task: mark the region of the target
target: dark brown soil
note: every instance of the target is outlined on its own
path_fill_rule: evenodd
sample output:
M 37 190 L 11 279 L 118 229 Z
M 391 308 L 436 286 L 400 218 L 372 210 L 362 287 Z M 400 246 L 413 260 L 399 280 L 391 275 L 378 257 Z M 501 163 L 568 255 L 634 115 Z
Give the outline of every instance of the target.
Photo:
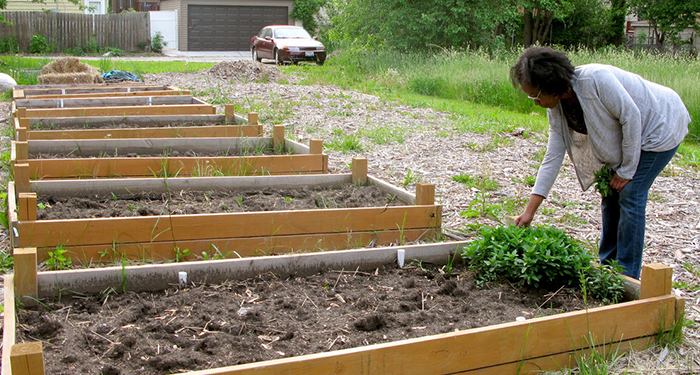
M 180 191 L 168 193 L 158 193 L 124 196 L 58 197 L 39 196 L 37 220 L 48 220 L 80 218 L 147 216 L 175 214 L 190 214 L 315 209 L 336 208 L 398 206 L 406 203 L 374 186 L 359 186 L 351 184 L 346 184 L 340 188 L 326 188 L 310 187 L 281 189 L 269 188 L 250 190 L 210 191 Z
M 182 289 L 172 289 L 157 293 L 125 293 L 109 290 L 99 296 L 77 297 L 60 302 L 46 301 L 35 310 L 20 309 L 18 342 L 42 340 L 47 374 L 132 374 L 147 375 L 213 368 L 382 343 L 514 321 L 519 317 L 531 318 L 585 308 L 583 298 L 577 293 L 564 289 L 555 293 L 544 291 L 527 291 L 508 285 L 487 284 L 480 288 L 476 286 L 472 275 L 463 269 L 456 270 L 448 277 L 435 267 L 413 264 L 402 269 L 390 264 L 371 273 L 347 271 L 328 271 L 308 277 L 281 279 L 270 273 L 242 281 L 230 281 L 220 285 L 190 285 Z
M 213 152 L 197 152 L 193 150 L 184 150 L 180 151 L 174 150 L 165 152 L 162 150 L 155 150 L 151 152 L 128 153 L 122 154 L 115 152 L 111 154 L 106 153 L 98 156 L 85 156 L 75 153 L 48 154 L 44 153 L 33 154 L 29 155 L 29 159 L 47 159 L 70 158 L 99 158 L 122 157 L 131 157 L 135 158 L 140 157 L 214 157 L 237 156 L 279 155 L 271 147 L 259 153 L 253 154 L 250 153 L 244 154 Z

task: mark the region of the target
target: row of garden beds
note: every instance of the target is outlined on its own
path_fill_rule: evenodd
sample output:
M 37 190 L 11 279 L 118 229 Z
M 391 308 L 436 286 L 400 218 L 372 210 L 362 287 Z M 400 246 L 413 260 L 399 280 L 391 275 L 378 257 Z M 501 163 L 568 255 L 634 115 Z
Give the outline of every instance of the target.
M 11 150 L 15 181 L 8 184 L 8 210 L 16 272 L 5 277 L 5 310 L 2 375 L 44 374 L 44 354 L 41 342 L 16 343 L 16 299 L 29 307 L 40 299 L 99 293 L 106 290 L 149 291 L 242 279 L 268 273 L 281 277 L 334 270 L 370 271 L 405 259 L 442 264 L 454 259 L 462 243 L 441 243 L 405 246 L 409 242 L 440 239 L 441 207 L 435 203 L 433 184 L 417 184 L 415 195 L 369 175 L 365 158 L 352 159 L 352 174 L 330 174 L 320 140 L 306 146 L 284 139 L 283 127 L 275 127 L 271 138 L 264 138 L 255 114 L 250 114 L 246 125 L 228 107 L 224 116 L 216 115 L 211 106 L 169 86 L 115 85 L 20 87 L 15 91 L 14 123 L 16 139 Z M 648 345 L 659 332 L 669 330 L 684 304 L 670 293 L 671 269 L 657 264 L 644 267 L 642 284 L 628 279 L 628 302 L 564 314 L 356 348 L 198 371 L 190 374 L 458 374 L 526 373 L 571 366 L 574 356 L 591 350 L 624 352 Z M 119 217 L 75 217 L 40 219 L 68 199 L 93 208 L 110 200 L 143 199 L 162 208 L 161 213 Z M 311 194 L 315 208 L 228 212 L 231 205 L 243 205 L 252 194 L 271 195 L 270 189 L 282 190 L 282 207 L 300 200 L 308 190 L 319 189 L 331 195 Z M 209 205 L 217 192 L 244 191 L 235 200 L 217 204 L 218 212 L 178 215 L 175 196 L 192 191 L 204 198 L 200 203 Z M 337 207 L 329 196 L 348 196 L 330 189 L 347 189 L 362 199 L 377 194 L 387 201 L 372 207 Z M 56 262 L 59 249 L 63 265 L 122 262 L 120 267 L 36 272 L 38 263 Z M 211 253 L 239 259 L 131 266 L 125 264 L 131 259 L 147 262 L 211 257 Z M 236 150 L 282 150 L 284 155 L 230 155 Z M 342 249 L 392 244 L 400 246 L 355 250 Z M 139 157 L 147 148 L 160 156 Z M 199 156 L 205 149 L 221 156 Z M 210 173 L 202 173 L 202 165 L 213 166 Z M 143 209 L 133 200 L 134 213 Z M 365 187 L 372 192 L 362 196 Z

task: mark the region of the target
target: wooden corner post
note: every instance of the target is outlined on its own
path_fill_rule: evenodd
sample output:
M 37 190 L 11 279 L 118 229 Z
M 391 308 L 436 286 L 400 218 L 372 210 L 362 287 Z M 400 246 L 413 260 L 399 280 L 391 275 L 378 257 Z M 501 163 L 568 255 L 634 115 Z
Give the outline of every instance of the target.
M 232 104 L 226 104 L 225 107 L 225 119 L 226 123 L 235 123 L 235 118 L 234 105 Z
M 435 205 L 435 185 L 428 183 L 416 183 L 416 205 Z
M 367 178 L 368 172 L 368 164 L 366 158 L 352 158 L 352 183 L 356 185 L 365 185 L 367 181 L 368 177 Z
M 273 128 L 273 149 L 276 150 L 284 150 L 285 144 L 285 129 L 284 125 L 274 125 Z
M 18 161 L 25 161 L 29 159 L 28 146 L 28 142 L 24 141 L 14 141 L 15 154 L 17 162 Z
M 641 274 L 641 278 L 640 299 L 662 296 L 671 294 L 672 276 L 672 267 L 657 263 L 651 263 L 653 264 L 644 265 Z
M 18 221 L 36 221 L 37 215 L 37 197 L 36 193 L 18 193 Z
M 322 154 L 323 152 L 323 141 L 319 139 L 311 139 L 309 142 L 309 153 L 312 154 Z
M 29 163 L 18 163 L 14 165 L 15 188 L 17 193 L 29 192 L 30 188 L 29 177 Z
M 249 112 L 248 115 L 248 121 L 249 125 L 258 125 L 258 113 L 254 112 Z
M 38 297 L 37 272 L 37 248 L 16 248 L 13 250 L 14 266 L 15 296 L 26 306 L 34 306 Z
M 45 375 L 43 352 L 43 347 L 42 342 L 37 341 L 35 342 L 16 344 L 11 347 L 11 352 L 10 356 L 12 375 Z

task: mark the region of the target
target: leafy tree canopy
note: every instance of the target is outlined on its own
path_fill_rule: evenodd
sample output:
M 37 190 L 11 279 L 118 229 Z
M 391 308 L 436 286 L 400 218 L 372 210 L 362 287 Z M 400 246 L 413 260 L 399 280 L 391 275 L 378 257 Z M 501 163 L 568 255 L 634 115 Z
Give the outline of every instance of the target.
M 630 0 L 630 6 L 641 18 L 649 21 L 650 25 L 653 29 L 659 47 L 663 45 L 666 36 L 674 36 L 688 27 L 698 28 L 698 23 L 697 18 L 700 11 L 700 0 Z

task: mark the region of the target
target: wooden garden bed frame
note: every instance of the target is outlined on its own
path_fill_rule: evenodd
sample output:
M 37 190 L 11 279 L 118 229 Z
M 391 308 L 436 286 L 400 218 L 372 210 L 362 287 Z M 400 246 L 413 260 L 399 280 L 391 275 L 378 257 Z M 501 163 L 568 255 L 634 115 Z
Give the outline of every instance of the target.
M 84 95 L 88 97 L 109 96 L 117 96 L 120 94 L 142 93 L 164 91 L 181 91 L 176 87 L 168 85 L 159 85 L 132 83 L 107 83 L 103 84 L 69 84 L 47 85 L 22 85 L 16 86 L 13 90 L 13 99 L 28 99 L 34 97 L 45 97 L 53 95 L 59 95 L 67 97 L 74 95 Z
M 415 195 L 376 178 L 367 176 L 367 159 L 353 159 L 353 174 L 276 176 L 116 179 L 29 181 L 24 176 L 16 176 L 15 181 L 8 184 L 8 208 L 13 247 L 37 247 L 41 261 L 48 259 L 48 252 L 61 246 L 76 263 L 104 262 L 122 258 L 161 260 L 175 259 L 179 250 L 188 249 L 193 256 L 218 251 L 228 257 L 330 249 L 342 249 L 364 247 L 372 243 L 381 245 L 438 238 L 442 219 L 441 206 L 434 203 L 434 184 L 418 184 Z M 52 220 L 36 220 L 37 204 L 37 193 L 56 196 L 121 195 L 187 190 L 222 190 L 270 187 L 325 187 L 338 186 L 345 183 L 372 184 L 407 203 L 403 206 L 222 213 L 206 214 Z
M 11 143 L 11 160 L 15 175 L 36 180 L 82 178 L 153 177 L 191 177 L 214 176 L 303 174 L 319 174 L 328 172 L 328 155 L 323 154 L 322 140 L 311 140 L 308 146 L 285 138 L 283 125 L 275 125 L 272 137 L 161 138 L 143 139 L 37 140 Z M 171 153 L 177 151 L 181 155 L 190 150 L 198 154 L 208 154 L 209 156 L 163 156 L 114 157 L 100 155 L 157 154 L 166 150 Z M 80 152 L 78 157 L 46 158 L 30 158 L 37 154 L 60 154 L 65 155 Z M 278 154 L 256 156 L 255 151 L 261 149 L 280 150 Z M 16 170 L 27 166 L 28 172 Z M 214 157 L 210 154 L 227 155 Z
M 104 116 L 122 116 L 137 115 L 141 116 L 158 115 L 189 114 L 216 114 L 216 108 L 199 99 L 189 96 L 157 96 L 153 97 L 144 97 L 124 98 L 121 105 L 116 104 L 116 101 L 112 101 L 113 105 L 105 101 L 112 98 L 105 98 L 103 103 L 108 106 L 89 106 L 65 108 L 32 108 L 18 107 L 13 113 L 16 118 L 73 117 Z M 135 99 L 144 99 L 146 104 L 127 104 L 125 103 L 135 103 Z M 149 98 L 155 103 L 167 103 L 165 104 L 147 104 Z M 127 102 L 126 99 L 131 99 L 131 102 Z M 69 99 L 73 101 L 78 99 Z
M 233 105 L 225 105 L 225 114 L 187 115 L 121 116 L 112 116 L 65 118 L 14 118 L 15 140 L 22 141 L 45 139 L 105 139 L 128 138 L 161 138 L 184 137 L 255 137 L 263 135 L 262 125 L 258 124 L 258 114 L 254 112 L 248 113 L 247 119 L 235 114 Z M 124 123 L 134 125 L 134 128 L 107 128 L 85 129 L 82 126 L 89 125 L 97 127 Z M 38 126 L 48 128 L 52 130 L 37 130 Z
M 361 347 L 185 373 L 192 375 L 252 375 L 367 374 L 396 375 L 409 373 L 430 375 L 457 374 L 529 374 L 575 366 L 575 358 L 593 350 L 621 354 L 628 351 L 644 349 L 653 342 L 658 334 L 670 330 L 676 320 L 682 316 L 684 300 L 671 294 L 671 268 L 660 264 L 644 265 L 641 282 L 627 278 L 628 302 L 596 308 L 460 331 Z M 32 248 L 15 249 L 15 275 L 5 275 L 5 306 L 2 375 L 44 375 L 44 366 L 41 342 L 16 343 L 16 298 L 30 304 L 38 298 L 54 297 L 57 291 L 93 294 L 110 288 L 121 289 L 123 285 L 132 291 L 161 290 L 178 284 L 179 272 L 186 272 L 188 282 L 213 284 L 232 279 L 246 279 L 262 273 L 272 272 L 280 276 L 312 274 L 326 269 L 343 270 L 350 273 L 356 270 L 371 270 L 382 265 L 395 263 L 398 251 L 404 251 L 406 259 L 417 259 L 442 265 L 467 242 L 455 242 L 410 246 L 227 260 L 46 272 L 37 272 L 37 250 Z
M 12 103 L 11 108 L 11 112 L 19 111 L 22 109 L 29 111 L 43 109 L 70 109 L 100 107 L 131 106 L 175 105 L 192 104 L 206 104 L 205 102 L 196 98 L 191 95 L 146 95 L 148 96 L 109 97 L 88 97 L 64 98 L 15 99 Z M 47 117 L 45 116 L 37 115 L 31 117 Z

